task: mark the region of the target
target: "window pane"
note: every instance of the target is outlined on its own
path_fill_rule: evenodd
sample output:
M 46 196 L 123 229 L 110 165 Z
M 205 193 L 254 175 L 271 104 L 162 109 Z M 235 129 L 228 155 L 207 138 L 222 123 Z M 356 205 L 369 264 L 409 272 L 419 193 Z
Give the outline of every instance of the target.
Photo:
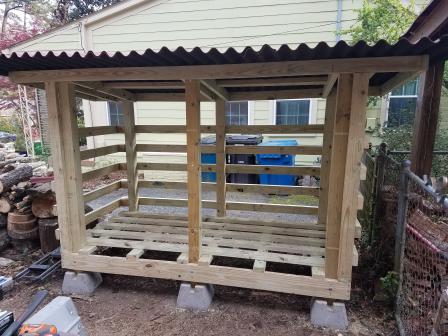
M 123 125 L 124 121 L 124 117 L 122 108 L 121 104 L 119 104 L 115 102 L 108 102 L 108 106 L 110 125 L 113 126 L 119 126 Z
M 276 101 L 276 125 L 308 125 L 309 121 L 310 100 L 289 100 L 285 101 Z
M 387 127 L 396 127 L 402 125 L 409 124 L 413 123 L 416 106 L 417 98 L 414 97 L 396 98 L 391 97 L 390 100 Z
M 226 119 L 227 125 L 248 125 L 248 102 L 246 101 L 244 102 L 226 102 Z
M 397 88 L 391 92 L 391 96 L 395 96 L 412 95 L 417 95 L 418 85 L 418 79 L 415 79 L 398 88 Z

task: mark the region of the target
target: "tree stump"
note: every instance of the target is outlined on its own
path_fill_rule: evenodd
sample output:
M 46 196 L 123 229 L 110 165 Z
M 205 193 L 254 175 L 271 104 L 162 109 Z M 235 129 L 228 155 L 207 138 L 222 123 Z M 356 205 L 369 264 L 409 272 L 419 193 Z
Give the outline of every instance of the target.
M 40 241 L 41 250 L 45 253 L 51 252 L 59 246 L 59 242 L 56 238 L 55 231 L 58 227 L 58 220 L 57 216 L 52 218 L 42 218 L 38 220 L 39 225 L 39 229 Z

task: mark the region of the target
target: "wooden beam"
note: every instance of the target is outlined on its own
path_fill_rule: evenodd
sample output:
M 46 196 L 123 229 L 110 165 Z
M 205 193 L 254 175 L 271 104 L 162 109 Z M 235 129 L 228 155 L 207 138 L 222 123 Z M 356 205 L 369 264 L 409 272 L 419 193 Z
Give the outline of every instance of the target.
M 288 99 L 318 98 L 322 97 L 322 89 L 308 88 L 303 88 L 299 89 L 278 90 L 264 91 L 245 91 L 229 92 L 229 100 L 235 101 L 244 100 L 265 100 Z
M 114 210 L 120 207 L 121 205 L 122 199 L 116 199 L 99 208 L 98 208 L 91 212 L 85 215 L 85 225 L 87 225 L 91 223 L 101 217 L 107 214 L 109 214 Z M 84 229 L 85 231 L 85 227 L 84 225 Z M 59 212 L 58 215 L 59 217 Z
M 86 193 L 84 195 L 84 202 L 86 203 L 105 195 L 106 195 L 121 188 L 121 181 L 116 181 L 107 185 L 94 190 Z
M 334 133 L 336 110 L 336 106 L 337 92 L 334 88 L 327 98 L 326 105 L 324 129 L 322 151 L 321 167 L 319 204 L 318 223 L 321 224 L 326 225 L 328 208 L 332 206 L 328 201 L 330 171 L 331 171 L 333 139 Z
M 250 134 L 316 134 L 323 133 L 324 128 L 324 124 L 311 124 L 309 125 L 231 125 L 226 127 L 226 133 L 243 134 L 245 133 Z
M 82 180 L 83 182 L 89 180 L 102 176 L 107 175 L 115 171 L 119 171 L 122 168 L 120 163 L 116 163 L 116 164 L 109 165 L 101 168 L 95 169 L 82 173 Z
M 138 182 L 137 159 L 136 141 L 135 124 L 134 102 L 121 102 L 124 118 L 125 147 L 126 152 L 127 172 L 128 190 L 129 210 L 134 211 L 138 210 Z
M 325 277 L 328 278 L 336 279 L 338 275 L 339 241 L 341 224 L 341 213 L 346 161 L 348 136 L 351 108 L 351 102 L 353 82 L 353 75 L 349 74 L 340 74 L 336 95 L 336 105 L 334 109 L 334 117 L 330 113 L 327 122 L 332 123 L 328 125 L 327 134 L 331 141 L 325 139 L 325 151 L 332 150 L 327 155 L 327 159 L 331 159 L 328 179 L 327 195 L 326 224 L 326 240 Z M 322 225 L 323 216 L 318 223 Z M 321 216 L 325 214 L 321 212 Z
M 353 259 L 353 247 L 355 236 L 355 230 L 357 215 L 357 208 L 356 206 L 360 181 L 360 169 L 365 130 L 366 114 L 369 80 L 370 74 L 353 74 L 353 84 L 351 100 L 351 105 L 345 171 L 341 213 L 342 213 L 340 233 L 338 271 L 338 280 L 351 282 Z
M 182 125 L 136 125 L 135 128 L 135 132 L 138 133 L 186 133 L 186 126 Z M 201 128 L 201 133 L 211 133 L 209 134 L 215 133 L 215 126 L 213 125 L 202 125 Z
M 314 60 L 258 63 L 213 65 L 174 66 L 152 67 L 106 68 L 57 70 L 17 71 L 9 73 L 10 80 L 15 83 L 21 84 L 55 80 L 66 81 L 113 81 L 119 78 L 124 81 L 129 80 L 146 80 L 150 78 L 154 80 L 175 80 L 199 78 L 203 79 L 256 78 L 309 75 L 335 73 L 372 72 L 400 72 L 425 70 L 428 65 L 428 56 L 418 56 L 382 57 Z
M 201 230 L 202 211 L 201 202 L 201 175 L 200 152 L 200 139 L 201 135 L 200 130 L 200 83 L 198 80 L 185 80 L 186 115 L 187 155 L 188 201 L 188 230 L 189 234 L 188 253 L 189 263 L 198 263 L 201 253 L 201 239 L 202 235 Z
M 79 128 L 78 132 L 80 137 L 85 137 L 103 135 L 110 134 L 123 133 L 123 128 L 120 126 L 96 126 L 94 127 L 85 127 Z
M 328 76 L 328 79 L 322 91 L 322 96 L 325 98 L 329 95 L 338 79 L 339 75 L 340 74 L 334 73 L 333 73 Z
M 103 83 L 104 88 L 117 89 L 174 89 L 183 89 L 186 87 L 182 81 L 169 82 L 165 81 L 141 81 L 137 82 L 133 81 L 134 82 L 107 82 Z
M 444 62 L 432 66 L 425 72 L 421 75 L 419 83 L 419 96 L 417 102 L 417 108 L 414 121 L 414 130 L 411 151 L 411 170 L 417 175 L 421 177 L 425 175 L 431 176 L 431 171 L 433 159 L 433 154 L 438 123 L 442 87 L 444 72 Z
M 105 88 L 102 82 L 75 82 L 74 84 L 79 87 L 94 90 L 100 93 L 108 95 L 116 99 L 128 101 L 135 101 L 135 94 L 132 93 L 126 90 L 118 89 L 113 89 Z
M 222 217 L 226 216 L 226 135 L 225 131 L 226 127 L 225 100 L 219 98 L 216 102 L 215 112 L 216 122 L 216 188 L 217 210 L 217 216 Z
M 91 158 L 98 157 L 125 151 L 124 145 L 120 145 L 118 144 L 116 145 L 111 145 L 103 147 L 101 147 L 80 151 L 80 156 L 81 160 L 85 160 Z
M 243 146 L 234 145 L 232 146 L 226 146 L 226 154 L 283 154 L 306 155 L 322 155 L 322 146 L 260 146 L 256 146 L 251 145 Z
M 167 101 L 172 102 L 179 101 L 184 101 L 185 99 L 185 94 L 183 93 L 171 92 L 161 92 L 157 93 L 135 93 L 136 101 L 153 101 L 151 102 L 158 101 L 162 102 Z M 208 100 L 210 99 L 206 98 L 202 100 Z
M 325 76 L 316 76 L 294 77 L 269 78 L 241 79 L 231 79 L 217 80 L 216 83 L 218 86 L 227 87 L 258 87 L 281 86 L 287 86 L 324 85 L 327 81 L 328 76 L 324 75 Z
M 440 30 L 443 30 L 443 27 L 446 27 L 448 20 L 446 13 L 448 13 L 448 3 L 445 1 L 439 1 L 430 13 L 426 16 L 422 18 L 420 17 L 421 20 L 418 26 L 414 30 L 410 31 L 406 34 L 406 38 L 412 43 L 418 42 L 421 38 L 425 37 L 429 37 L 434 40 L 438 39 L 440 36 Z
M 60 231 L 60 238 L 63 251 L 72 252 L 77 251 L 86 245 L 85 235 L 84 206 L 81 173 L 78 130 L 75 109 L 75 98 L 72 84 L 65 82 L 46 82 L 45 85 L 48 109 L 48 125 L 51 132 L 51 150 L 53 161 L 56 197 L 58 208 L 58 220 Z
M 404 73 L 399 73 L 380 86 L 380 89 L 379 96 L 383 96 L 389 93 L 396 88 L 402 86 L 402 85 L 418 76 L 420 72 L 402 72 Z
M 223 88 L 217 85 L 216 80 L 212 79 L 208 79 L 210 80 L 201 80 L 201 84 L 206 87 L 210 90 L 219 98 L 225 101 L 228 101 L 229 99 L 229 94 L 226 89 Z

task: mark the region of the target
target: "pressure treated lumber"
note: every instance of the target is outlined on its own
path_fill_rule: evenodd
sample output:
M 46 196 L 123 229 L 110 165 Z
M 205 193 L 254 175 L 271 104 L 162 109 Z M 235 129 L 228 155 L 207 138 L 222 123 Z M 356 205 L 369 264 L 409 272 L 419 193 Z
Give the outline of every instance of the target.
M 83 127 L 79 128 L 78 132 L 80 137 L 85 137 L 103 135 L 119 133 L 123 133 L 123 128 L 120 126 L 95 126 L 93 127 Z
M 200 83 L 198 80 L 185 80 L 186 115 L 187 155 L 187 174 L 188 212 L 189 234 L 188 255 L 189 263 L 197 263 L 200 257 L 201 251 L 201 227 L 202 211 L 201 202 L 202 198 L 201 187 L 200 140 L 201 136 L 200 129 Z
M 343 192 L 341 213 L 342 213 L 340 233 L 338 269 L 338 280 L 351 282 L 353 258 L 353 247 L 355 235 L 355 228 L 357 213 L 357 207 L 354 206 L 357 202 L 360 179 L 360 174 L 361 158 L 363 150 L 363 140 L 365 129 L 367 99 L 368 97 L 368 86 L 370 74 L 353 74 L 353 87 L 351 101 L 351 109 L 348 135 L 348 139 Z
M 122 186 L 122 181 L 116 181 L 109 184 L 91 191 L 86 193 L 84 193 L 84 202 L 86 203 L 103 196 L 111 193 L 121 188 Z M 126 186 L 123 186 L 123 188 L 127 188 L 127 183 L 126 181 Z
M 225 101 L 219 98 L 216 102 L 215 112 L 216 124 L 216 184 L 217 216 L 222 217 L 226 216 L 226 147 L 226 137 L 225 128 L 226 124 Z
M 135 126 L 135 119 L 134 104 L 131 102 L 125 102 L 121 103 L 123 111 L 124 119 L 125 147 L 126 153 L 126 160 L 128 188 L 128 192 L 129 210 L 134 211 L 138 210 L 138 181 L 137 162 L 136 139 L 136 134 L 134 130 Z
M 80 162 L 79 143 L 79 137 L 75 109 L 75 99 L 72 84 L 65 82 L 46 82 L 45 86 L 48 108 L 48 120 L 49 128 L 52 132 L 51 141 L 51 151 L 53 158 L 53 162 L 55 181 L 56 196 L 58 207 L 58 218 L 60 230 L 60 237 L 62 249 L 68 252 L 73 252 L 77 251 L 85 245 L 85 226 L 83 194 L 81 182 L 82 182 Z
M 390 57 L 358 58 L 273 62 L 267 62 L 240 64 L 212 65 L 202 65 L 184 66 L 108 68 L 25 71 L 16 71 L 9 73 L 10 80 L 15 83 L 22 84 L 46 81 L 112 81 L 118 78 L 122 80 L 146 80 L 150 78 L 154 80 L 176 80 L 201 78 L 202 79 L 225 79 L 279 77 L 284 76 L 317 75 L 332 73 L 377 72 L 404 72 L 425 70 L 428 64 L 428 56 L 412 56 Z
M 13 186 L 20 182 L 29 180 L 32 176 L 33 172 L 33 169 L 31 165 L 24 164 L 4 174 L 0 175 L 0 193 L 4 192 L 8 190 Z
M 88 159 L 107 155 L 125 151 L 125 146 L 123 145 L 111 145 L 103 147 L 102 147 L 84 150 L 80 152 L 80 156 L 81 160 L 85 160 Z

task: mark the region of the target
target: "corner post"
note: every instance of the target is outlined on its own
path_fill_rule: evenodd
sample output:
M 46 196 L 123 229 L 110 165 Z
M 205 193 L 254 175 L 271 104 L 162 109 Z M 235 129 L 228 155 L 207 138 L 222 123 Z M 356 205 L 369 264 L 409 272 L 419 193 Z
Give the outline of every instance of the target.
M 349 115 L 349 125 L 347 143 L 343 192 L 342 198 L 341 219 L 338 268 L 338 280 L 350 282 L 352 273 L 353 247 L 355 235 L 355 226 L 357 215 L 357 198 L 360 182 L 361 164 L 361 160 L 364 144 L 366 117 L 366 110 L 367 104 L 370 74 L 366 73 L 354 73 L 353 78 L 352 95 L 351 95 Z
M 127 167 L 128 195 L 129 205 L 129 211 L 138 211 L 138 182 L 137 159 L 136 144 L 135 121 L 135 117 L 134 106 L 133 102 L 127 101 L 121 103 L 123 108 L 124 121 L 125 144 Z
M 339 78 L 334 100 L 335 105 L 334 110 L 334 116 L 325 121 L 329 124 L 325 126 L 328 133 L 327 137 L 331 138 L 326 142 L 328 149 L 323 148 L 324 152 L 328 150 L 327 156 L 331 159 L 331 168 L 329 172 L 327 194 L 327 207 L 325 217 L 326 224 L 325 263 L 325 277 L 328 278 L 336 279 L 338 275 L 340 232 L 342 216 L 342 197 L 345 175 L 345 167 L 347 150 L 348 136 L 350 118 L 353 78 L 353 74 L 341 74 Z
M 411 152 L 411 170 L 420 177 L 426 174 L 430 177 L 433 159 L 433 153 L 438 123 L 442 86 L 444 71 L 444 61 L 432 66 L 428 69 L 420 76 L 419 91 L 417 106 L 414 122 L 414 131 Z
M 51 140 L 51 153 L 53 160 L 53 164 L 55 179 L 56 198 L 58 209 L 58 219 L 60 230 L 60 239 L 63 252 L 78 252 L 86 243 L 86 234 L 80 156 L 80 151 L 78 129 L 77 123 L 75 97 L 72 84 L 68 82 L 45 82 L 45 86 L 48 108 L 48 126 L 52 133 Z
M 325 118 L 323 140 L 321 162 L 320 190 L 319 195 L 318 224 L 326 225 L 327 221 L 327 214 L 329 205 L 328 200 L 328 195 L 329 177 L 331 169 L 332 156 L 332 146 L 334 131 L 335 113 L 337 92 L 334 88 L 327 97 L 326 102 Z
M 217 211 L 217 216 L 222 217 L 226 216 L 226 172 L 225 174 L 226 166 L 226 156 L 225 152 L 226 140 L 226 126 L 225 105 L 225 101 L 222 99 L 217 99 L 216 102 L 216 189 Z
M 188 259 L 189 263 L 198 263 L 200 257 L 201 241 L 201 223 L 202 219 L 201 194 L 201 175 L 200 152 L 200 84 L 199 80 L 185 80 L 186 110 L 186 124 L 187 146 L 187 167 L 188 207 L 188 220 L 189 244 Z

